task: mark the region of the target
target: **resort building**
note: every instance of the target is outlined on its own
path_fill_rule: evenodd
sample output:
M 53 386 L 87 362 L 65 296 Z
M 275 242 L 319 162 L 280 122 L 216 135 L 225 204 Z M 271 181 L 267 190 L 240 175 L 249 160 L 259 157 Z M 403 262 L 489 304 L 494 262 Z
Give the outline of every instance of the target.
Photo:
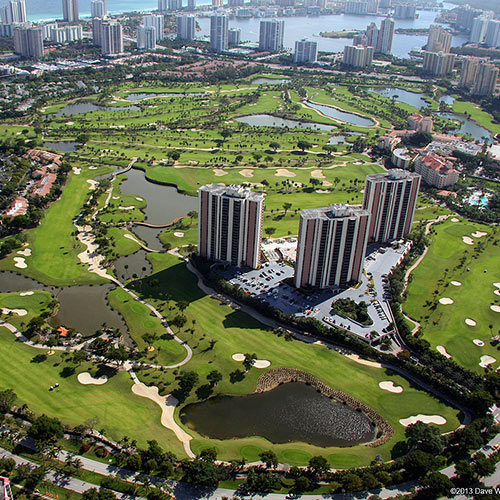
M 43 57 L 44 48 L 43 39 L 43 29 L 40 27 L 19 26 L 14 28 L 14 51 L 15 53 L 27 58 L 39 58 Z
M 273 20 L 260 21 L 259 45 L 259 49 L 265 51 L 277 52 L 283 49 L 284 29 L 284 21 Z
M 415 161 L 415 172 L 421 175 L 425 183 L 439 189 L 455 184 L 459 178 L 459 172 L 454 168 L 452 163 L 439 155 L 430 153 L 424 156 L 419 156 Z
M 429 52 L 438 52 L 449 53 L 451 49 L 452 38 L 452 34 L 443 28 L 439 25 L 432 24 L 429 29 L 428 39 L 426 49 Z
M 446 76 L 453 72 L 456 56 L 457 55 L 448 53 L 440 52 L 439 53 L 433 52 L 424 51 L 423 68 L 424 72 L 431 75 L 436 76 Z
M 413 158 L 409 153 L 407 148 L 398 148 L 393 150 L 391 158 L 391 161 L 394 166 L 401 169 L 409 169 L 410 165 Z
M 344 47 L 343 65 L 350 66 L 356 68 L 363 68 L 372 65 L 374 53 L 374 47 L 368 47 L 349 45 Z
M 472 95 L 483 96 L 492 96 L 495 92 L 497 82 L 499 75 L 500 70 L 493 64 L 481 63 L 478 68 L 477 74 L 472 91 Z
M 183 15 L 181 16 L 177 16 L 177 39 L 191 41 L 195 39 L 195 20 L 194 16 Z
M 408 116 L 408 129 L 413 130 L 419 132 L 427 132 L 432 133 L 433 127 L 433 121 L 432 117 L 428 116 L 424 116 L 416 114 Z
M 101 26 L 101 51 L 102 55 L 114 55 L 123 53 L 123 36 L 122 27 L 120 23 L 116 21 L 102 21 Z
M 139 26 L 137 29 L 137 48 L 140 50 L 152 50 L 156 49 L 157 32 L 155 26 Z
M 371 213 L 370 225 L 368 233 L 368 240 L 374 242 L 388 242 L 401 239 L 411 231 L 412 224 L 415 211 L 421 178 L 419 174 L 399 169 L 393 169 L 385 173 L 367 175 L 364 193 L 363 208 Z
M 293 58 L 294 63 L 313 63 L 317 61 L 317 41 L 309 41 L 305 39 L 297 40 L 295 43 L 294 60 Z
M 148 14 L 143 16 L 143 27 L 154 27 L 156 31 L 156 41 L 161 41 L 164 37 L 164 18 L 163 14 Z
M 310 287 L 322 289 L 330 287 L 340 286 L 345 287 L 348 283 L 360 281 L 368 239 L 367 230 L 369 226 L 370 214 L 368 210 L 343 204 L 333 204 L 328 207 L 316 209 L 304 209 L 301 214 L 300 221 L 294 281 L 296 288 Z
M 223 15 L 214 15 L 210 17 L 210 47 L 212 51 L 218 52 L 222 52 L 228 50 L 228 18 Z
M 199 189 L 199 215 L 198 254 L 206 259 L 228 263 L 237 267 L 246 267 L 256 268 L 260 267 L 261 257 L 261 248 L 264 207 L 264 195 L 236 185 L 224 186 L 214 184 L 204 186 Z

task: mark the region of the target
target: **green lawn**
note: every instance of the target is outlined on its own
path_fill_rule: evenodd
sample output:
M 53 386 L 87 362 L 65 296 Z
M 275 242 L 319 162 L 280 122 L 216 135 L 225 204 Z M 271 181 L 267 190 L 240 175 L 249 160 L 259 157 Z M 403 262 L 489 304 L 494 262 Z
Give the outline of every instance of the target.
M 38 316 L 43 312 L 52 311 L 49 306 L 53 299 L 52 294 L 48 292 L 39 290 L 34 290 L 32 295 L 25 295 L 21 296 L 20 292 L 4 293 L 0 293 L 0 319 L 4 320 L 20 328 L 23 324 L 27 324 L 32 318 Z M 1 314 L 2 308 L 13 310 L 27 311 L 25 315 L 21 315 L 14 313 Z
M 484 371 L 479 365 L 481 355 L 489 355 L 500 360 L 500 352 L 489 343 L 491 337 L 499 333 L 500 315 L 489 308 L 493 304 L 500 305 L 500 296 L 494 294 L 495 288 L 492 283 L 500 282 L 500 269 L 498 265 L 500 231 L 496 227 L 477 224 L 463 220 L 454 223 L 449 218 L 446 222 L 434 226 L 436 234 L 431 234 L 432 242 L 425 258 L 412 275 L 412 280 L 408 289 L 408 298 L 404 305 L 405 312 L 414 319 L 422 323 L 425 338 L 434 347 L 439 345 L 444 346 L 453 359 L 467 368 L 479 372 Z M 439 298 L 452 298 L 454 303 L 450 305 L 439 304 Z M 471 238 L 474 231 L 483 231 L 489 234 L 478 238 Z M 474 241 L 474 245 L 467 245 L 462 240 L 462 236 L 468 236 Z M 485 341 L 485 347 L 479 347 L 473 344 L 474 338 Z M 477 326 L 469 326 L 464 322 L 467 317 L 477 322 Z M 453 286 L 450 281 L 460 282 L 463 286 Z

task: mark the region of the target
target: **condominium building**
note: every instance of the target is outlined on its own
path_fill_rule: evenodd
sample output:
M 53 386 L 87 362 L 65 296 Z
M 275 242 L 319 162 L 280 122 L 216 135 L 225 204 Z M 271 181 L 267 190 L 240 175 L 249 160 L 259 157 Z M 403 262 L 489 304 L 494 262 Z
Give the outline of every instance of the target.
M 432 52 L 424 51 L 423 69 L 425 73 L 435 76 L 447 76 L 453 71 L 455 63 L 456 55 L 442 52 L 436 53 Z
M 209 260 L 229 263 L 234 266 L 256 268 L 260 267 L 261 257 L 260 259 L 264 208 L 264 195 L 239 186 L 223 186 L 216 184 L 202 186 L 198 191 L 199 203 L 198 248 L 198 254 Z
M 371 65 L 373 61 L 374 51 L 374 47 L 367 47 L 359 46 L 349 45 L 344 47 L 343 64 L 347 66 L 351 66 L 357 68 L 363 68 Z
M 190 11 L 195 11 L 196 9 L 196 0 L 188 0 L 187 3 L 187 10 Z
M 434 153 L 419 156 L 415 161 L 415 172 L 421 175 L 425 183 L 439 189 L 455 184 L 459 178 L 459 172 L 454 168 L 452 163 L 444 158 Z
M 192 16 L 182 15 L 184 16 L 177 16 L 177 39 L 190 41 L 194 40 L 195 36 L 195 18 Z
M 308 287 L 321 289 L 337 286 L 345 286 L 351 282 L 358 282 L 361 278 L 364 257 L 368 240 L 367 235 L 370 218 L 370 212 L 364 209 L 341 204 L 333 204 L 325 208 L 302 210 L 300 220 L 294 281 L 296 288 Z
M 473 24 L 473 20 L 477 17 L 481 15 L 483 11 L 482 10 L 474 9 L 467 5 L 462 7 L 458 8 L 457 13 L 457 20 L 455 24 L 455 27 L 462 30 L 471 30 Z
M 228 42 L 229 46 L 234 47 L 236 47 L 240 45 L 241 41 L 241 29 L 237 28 L 230 28 L 228 31 Z
M 379 31 L 378 36 L 376 51 L 377 52 L 388 55 L 392 53 L 392 49 L 395 30 L 395 23 L 392 17 L 387 17 L 381 22 L 381 26 Z
M 485 35 L 484 43 L 490 47 L 500 47 L 500 21 L 496 20 L 489 20 L 488 23 Z
M 56 23 L 54 27 L 52 24 L 47 37 L 45 29 L 44 30 L 44 38 L 48 38 L 52 41 L 57 43 L 61 43 L 77 41 L 83 39 L 83 30 L 81 25 L 59 27 Z
M 477 74 L 472 91 L 472 95 L 483 96 L 490 96 L 494 94 L 500 70 L 495 66 L 493 64 L 481 63 L 478 68 Z
M 378 46 L 378 42 L 379 30 L 376 24 L 372 22 L 367 28 L 366 32 L 365 32 L 367 40 L 366 41 L 366 46 L 370 46 L 375 48 Z
M 414 130 L 418 132 L 427 132 L 431 133 L 433 129 L 433 120 L 431 116 L 424 116 L 417 114 L 413 114 L 408 117 L 408 130 Z
M 93 45 L 100 47 L 101 47 L 102 43 L 102 26 L 105 21 L 105 19 L 97 17 L 93 18 L 92 19 L 92 41 Z
M 376 14 L 378 13 L 379 5 L 379 0 L 367 0 L 367 13 L 370 14 Z
M 414 5 L 402 4 L 401 5 L 397 5 L 395 6 L 394 17 L 396 19 L 415 19 L 416 17 L 416 6 Z
M 107 14 L 106 9 L 106 3 L 102 0 L 92 0 L 90 5 L 91 7 L 91 17 L 94 18 L 102 18 L 106 17 Z
M 356 15 L 366 15 L 368 12 L 368 1 L 347 0 L 345 4 L 345 14 Z
M 26 7 L 25 0 L 10 0 L 8 4 L 1 8 L 1 20 L 3 24 L 18 24 L 27 22 Z
M 369 211 L 371 215 L 368 237 L 369 241 L 380 242 L 388 242 L 401 239 L 411 231 L 412 224 L 415 211 L 421 178 L 419 174 L 399 169 L 394 169 L 382 174 L 372 174 L 367 176 L 362 208 Z
M 148 14 L 143 16 L 143 27 L 154 27 L 156 31 L 156 41 L 161 41 L 164 37 L 164 18 L 163 14 Z
M 283 49 L 284 25 L 284 21 L 271 20 L 260 21 L 259 46 L 260 50 L 275 52 Z
M 461 88 L 467 89 L 469 90 L 473 88 L 475 84 L 479 67 L 479 59 L 472 57 L 468 57 L 463 60 L 461 70 L 459 85 L 457 85 Z
M 224 15 L 214 15 L 210 17 L 210 47 L 212 51 L 218 52 L 222 52 L 228 49 L 228 18 Z
M 223 0 L 212 0 L 212 6 L 215 7 L 223 7 Z
M 171 11 L 177 11 L 182 9 L 182 0 L 158 0 L 158 9 L 160 12 Z
M 137 48 L 140 50 L 156 50 L 157 31 L 155 26 L 146 26 L 142 25 L 137 28 Z
M 63 14 L 63 20 L 66 22 L 74 22 L 79 20 L 78 0 L 62 0 Z
M 295 41 L 294 63 L 313 63 L 317 61 L 317 42 L 313 41 L 308 41 L 306 39 Z
M 120 23 L 116 21 L 103 21 L 101 25 L 101 51 L 102 55 L 114 55 L 118 54 L 123 53 L 123 38 L 122 27 Z
M 483 43 L 484 41 L 488 25 L 490 19 L 486 16 L 479 16 L 473 20 L 473 22 L 469 40 L 472 43 Z
M 452 38 L 452 34 L 438 25 L 432 24 L 429 29 L 428 39 L 427 42 L 426 49 L 428 52 L 432 52 L 439 53 L 437 52 L 449 53 L 451 48 Z
M 27 58 L 39 58 L 43 57 L 43 52 L 44 48 L 43 41 L 43 31 L 42 27 L 19 26 L 14 29 L 14 51 L 15 53 Z

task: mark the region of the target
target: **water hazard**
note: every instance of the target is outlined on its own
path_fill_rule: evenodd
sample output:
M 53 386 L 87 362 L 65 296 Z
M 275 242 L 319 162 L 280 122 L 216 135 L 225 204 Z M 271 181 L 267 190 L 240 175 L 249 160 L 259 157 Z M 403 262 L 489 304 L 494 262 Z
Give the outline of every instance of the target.
M 299 128 L 315 130 L 330 131 L 336 129 L 335 126 L 316 123 L 302 122 L 297 120 L 285 119 L 265 114 L 254 114 L 256 115 L 251 115 L 235 118 L 235 121 L 252 126 L 263 126 L 279 128 Z
M 308 107 L 320 112 L 324 115 L 334 119 L 338 121 L 347 123 L 358 126 L 369 127 L 375 125 L 375 122 L 370 118 L 365 117 L 352 113 L 347 112 L 330 106 L 319 104 L 308 101 L 303 103 Z

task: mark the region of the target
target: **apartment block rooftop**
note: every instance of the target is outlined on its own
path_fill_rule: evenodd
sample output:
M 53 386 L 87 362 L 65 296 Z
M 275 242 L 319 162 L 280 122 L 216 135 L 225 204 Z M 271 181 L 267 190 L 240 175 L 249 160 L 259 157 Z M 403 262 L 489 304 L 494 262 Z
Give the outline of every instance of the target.
M 344 218 L 349 217 L 366 216 L 370 214 L 370 212 L 360 207 L 353 206 L 346 204 L 330 204 L 328 207 L 307 209 L 302 210 L 301 217 L 309 219 L 319 219 L 317 218 L 325 219 Z
M 227 186 L 219 184 L 211 184 L 200 187 L 200 191 L 207 191 L 213 194 L 221 196 L 229 196 L 227 197 L 246 199 L 254 201 L 260 201 L 264 199 L 265 195 L 264 193 L 260 193 L 254 192 L 249 188 L 241 185 L 231 185 Z

